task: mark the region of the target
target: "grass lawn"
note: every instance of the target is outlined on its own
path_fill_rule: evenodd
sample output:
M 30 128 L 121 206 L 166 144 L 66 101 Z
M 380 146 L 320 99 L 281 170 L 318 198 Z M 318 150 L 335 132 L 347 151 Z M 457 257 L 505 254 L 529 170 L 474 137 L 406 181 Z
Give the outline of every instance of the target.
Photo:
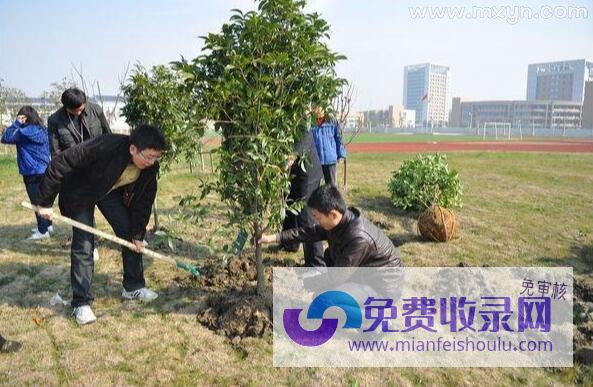
M 352 132 L 346 132 L 343 137 L 344 143 L 420 143 L 430 143 L 435 142 L 439 143 L 448 142 L 469 142 L 492 141 L 507 141 L 506 137 L 501 135 L 498 140 L 493 136 L 488 136 L 484 139 L 481 135 L 476 135 L 466 134 L 458 135 L 444 134 L 437 129 L 434 130 L 434 134 L 426 133 L 412 134 L 403 129 L 398 133 L 382 133 L 378 131 L 371 133 L 364 132 L 356 134 L 352 140 Z M 566 141 L 570 140 L 591 141 L 591 137 L 585 138 L 557 137 L 531 137 L 526 134 L 522 141 Z M 215 132 L 207 132 L 204 137 L 204 150 L 210 150 L 218 145 L 220 141 L 220 135 Z M 514 134 L 510 141 L 521 141 Z M 458 133 L 464 133 L 462 128 Z M 206 159 L 206 163 L 210 162 Z
M 408 133 L 404 130 L 400 133 L 382 133 L 378 132 L 372 133 L 360 133 L 356 135 L 352 143 L 382 143 L 405 142 L 453 142 L 496 141 L 496 138 L 491 134 L 484 139 L 481 135 L 471 135 L 467 134 L 459 135 L 444 134 L 435 128 L 434 134 L 412 134 Z M 523 139 L 525 141 L 552 141 L 575 140 L 574 138 L 566 137 L 531 137 L 526 134 Z M 351 137 L 351 133 L 344 134 L 344 141 L 349 141 Z M 519 141 L 519 139 L 514 133 L 510 141 Z M 506 136 L 499 135 L 499 141 L 507 141 Z M 585 139 L 581 138 L 580 140 L 591 140 L 591 137 Z M 460 129 L 459 133 L 463 133 Z
M 0 384 L 127 384 L 320 385 L 471 385 L 488 380 L 489 385 L 556 385 L 593 384 L 593 368 L 578 365 L 568 369 L 512 368 L 454 368 L 329 369 L 272 368 L 272 337 L 247 338 L 235 343 L 200 324 L 197 319 L 209 294 L 188 282 L 186 274 L 158 261 L 145 260 L 147 283 L 161 295 L 154 303 L 145 305 L 121 301 L 121 259 L 118 249 L 104 241 L 99 244 L 101 258 L 96 265 L 93 287 L 98 322 L 79 328 L 70 317 L 68 307 L 51 307 L 48 300 L 58 291 L 69 299 L 69 228 L 56 224 L 56 234 L 51 240 L 37 243 L 24 242 L 34 224 L 34 216 L 19 205 L 26 195 L 13 156 L 0 156 L 0 183 L 3 203 L 0 215 L 0 333 L 9 338 L 23 341 L 21 353 L 0 356 Z M 593 261 L 593 154 L 557 154 L 470 152 L 447 154 L 450 167 L 458 170 L 464 186 L 464 207 L 456 211 L 462 224 L 461 239 L 445 244 L 423 242 L 416 235 L 416 215 L 395 210 L 389 203 L 387 184 L 392 172 L 410 154 L 350 154 L 348 160 L 349 182 L 346 192 L 349 203 L 359 207 L 390 236 L 401 252 L 406 266 L 455 266 L 462 262 L 468 265 L 511 266 L 573 266 L 577 276 L 591 276 Z M 158 201 L 162 225 L 184 239 L 176 242 L 179 253 L 189 257 L 199 265 L 203 259 L 222 259 L 221 247 L 233 237 L 220 231 L 225 221 L 224 206 L 211 196 L 204 218 L 194 224 L 185 224 L 176 220 L 178 200 L 184 195 L 198 192 L 199 179 L 208 175 L 190 174 L 187 166 L 179 165 L 160 180 Z M 265 250 L 267 261 L 300 263 L 301 254 L 278 253 Z M 97 214 L 98 228 L 110 231 L 104 219 Z
M 360 133 L 355 136 L 352 143 L 381 143 L 404 142 L 433 142 L 472 141 L 482 141 L 482 136 L 464 135 L 455 135 L 425 134 L 414 134 L 406 133 L 405 130 L 401 133 Z M 351 137 L 351 133 L 344 133 L 344 141 L 348 141 Z M 436 129 L 435 132 L 439 132 Z

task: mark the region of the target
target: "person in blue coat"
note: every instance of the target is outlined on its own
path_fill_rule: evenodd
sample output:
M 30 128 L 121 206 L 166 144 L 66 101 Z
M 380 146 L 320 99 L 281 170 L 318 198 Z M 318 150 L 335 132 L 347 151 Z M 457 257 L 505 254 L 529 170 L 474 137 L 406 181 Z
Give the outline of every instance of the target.
M 342 142 L 341 134 L 337 122 L 328 119 L 322 107 L 315 107 L 313 110 L 314 119 L 317 120 L 311 130 L 317 151 L 322 167 L 324 178 L 326 184 L 336 185 L 336 164 L 346 157 L 346 151 Z
M 24 182 L 29 199 L 32 203 L 36 202 L 38 188 L 50 161 L 50 155 L 48 134 L 47 130 L 37 112 L 32 106 L 23 106 L 19 111 L 15 121 L 10 127 L 6 128 L 0 141 L 5 144 L 14 144 L 17 148 L 17 161 L 19 172 L 23 177 Z M 35 240 L 48 238 L 53 230 L 52 222 L 40 217 L 36 212 L 37 228 L 33 229 L 33 234 L 27 239 L 31 240 Z

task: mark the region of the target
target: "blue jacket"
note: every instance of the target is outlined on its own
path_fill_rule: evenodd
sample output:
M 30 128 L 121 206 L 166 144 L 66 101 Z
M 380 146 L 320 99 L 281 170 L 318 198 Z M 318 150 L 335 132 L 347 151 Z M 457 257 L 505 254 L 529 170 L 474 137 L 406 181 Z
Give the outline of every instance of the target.
M 41 126 L 33 125 L 22 126 L 17 120 L 13 125 L 7 128 L 2 135 L 1 142 L 5 144 L 15 144 L 17 147 L 17 162 L 20 174 L 24 176 L 44 174 L 50 161 L 49 144 L 47 129 Z
M 336 164 L 337 160 L 346 157 L 346 151 L 343 145 L 340 131 L 339 131 L 337 123 L 329 121 L 325 121 L 320 125 L 314 126 L 311 130 L 320 161 L 322 165 L 327 165 Z

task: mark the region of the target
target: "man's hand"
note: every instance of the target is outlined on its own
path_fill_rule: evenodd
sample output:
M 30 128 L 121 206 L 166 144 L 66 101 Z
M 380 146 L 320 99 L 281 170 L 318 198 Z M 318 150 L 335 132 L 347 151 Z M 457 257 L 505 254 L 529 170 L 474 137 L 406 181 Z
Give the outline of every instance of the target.
M 144 250 L 144 246 L 143 241 L 137 240 L 132 240 L 132 242 L 135 246 L 136 247 L 135 251 L 139 253 L 142 253 Z
M 296 160 L 296 157 L 293 155 L 291 155 L 288 157 L 286 169 L 287 171 L 291 169 L 293 165 Z
M 274 243 L 278 242 L 277 235 L 267 235 L 265 234 L 261 236 L 261 237 L 258 241 L 259 244 L 263 244 Z
M 341 158 L 338 158 L 337 160 L 337 164 L 339 164 L 345 159 Z
M 38 214 L 43 218 L 51 221 L 53 218 L 53 209 L 51 208 L 38 207 Z

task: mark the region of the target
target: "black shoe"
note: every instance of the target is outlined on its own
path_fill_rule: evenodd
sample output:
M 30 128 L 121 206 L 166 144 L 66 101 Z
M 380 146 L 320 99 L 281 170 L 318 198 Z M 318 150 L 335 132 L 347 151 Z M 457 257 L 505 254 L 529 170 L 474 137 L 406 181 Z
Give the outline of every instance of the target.
M 22 346 L 23 345 L 19 342 L 7 340 L 3 340 L 2 344 L 0 347 L 0 353 L 7 353 L 18 352 Z

